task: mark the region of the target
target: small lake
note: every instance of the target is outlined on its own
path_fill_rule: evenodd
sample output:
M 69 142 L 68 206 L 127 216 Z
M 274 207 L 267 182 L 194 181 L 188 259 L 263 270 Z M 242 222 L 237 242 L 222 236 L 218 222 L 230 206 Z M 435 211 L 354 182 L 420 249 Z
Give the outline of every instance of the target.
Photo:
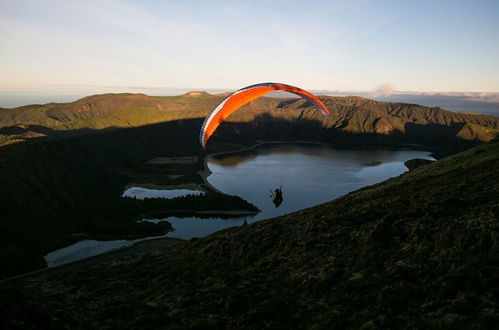
M 53 267 L 94 256 L 127 246 L 130 246 L 137 242 L 144 240 L 145 239 L 136 239 L 134 240 L 115 240 L 107 241 L 87 240 L 83 240 L 66 247 L 60 249 L 49 253 L 44 257 L 48 267 Z M 165 236 L 165 235 L 153 237 L 156 238 L 160 238 Z M 150 237 L 146 239 L 154 239 Z
M 206 179 L 213 187 L 222 192 L 243 197 L 263 211 L 256 216 L 234 217 L 229 219 L 188 217 L 183 218 L 173 217 L 145 220 L 153 222 L 169 221 L 175 230 L 166 236 L 187 239 L 206 236 L 212 233 L 229 227 L 242 225 L 245 219 L 250 223 L 290 213 L 335 199 L 347 193 L 401 174 L 407 170 L 404 164 L 406 160 L 417 158 L 432 159 L 430 152 L 405 150 L 355 150 L 335 149 L 326 145 L 302 144 L 266 144 L 249 151 L 209 157 L 207 163 L 211 173 Z M 94 241 L 83 241 L 51 253 L 45 257 L 51 267 L 56 265 L 84 258 L 128 245 L 138 241 L 117 240 L 104 242 Z M 167 190 L 132 187 L 125 191 L 124 195 L 138 198 L 153 197 L 171 198 L 188 194 L 202 192 L 188 189 Z M 271 190 L 282 188 L 283 202 L 276 208 L 270 196 Z

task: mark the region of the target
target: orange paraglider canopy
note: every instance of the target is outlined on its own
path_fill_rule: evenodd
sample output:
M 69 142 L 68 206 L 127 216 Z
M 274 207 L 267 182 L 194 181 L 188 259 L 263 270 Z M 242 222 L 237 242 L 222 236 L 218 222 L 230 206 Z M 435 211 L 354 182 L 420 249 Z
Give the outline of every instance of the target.
M 235 111 L 239 108 L 253 100 L 273 91 L 284 91 L 296 94 L 306 99 L 312 103 L 323 113 L 326 118 L 329 118 L 330 113 L 324 104 L 316 97 L 310 93 L 297 87 L 279 83 L 261 83 L 242 88 L 233 93 L 222 101 L 205 120 L 201 129 L 200 136 L 200 142 L 203 147 L 204 148 L 208 140 L 220 124 Z

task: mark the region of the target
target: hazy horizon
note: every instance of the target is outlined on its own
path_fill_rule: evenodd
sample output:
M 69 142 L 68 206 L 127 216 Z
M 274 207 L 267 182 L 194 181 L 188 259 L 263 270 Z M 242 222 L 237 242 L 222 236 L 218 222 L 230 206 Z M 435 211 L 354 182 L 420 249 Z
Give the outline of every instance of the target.
M 359 96 L 381 101 L 394 102 L 412 103 L 430 107 L 439 107 L 448 110 L 481 113 L 499 117 L 499 93 L 455 92 L 418 92 L 390 90 L 389 88 L 381 88 L 377 90 L 365 91 L 341 91 L 319 90 L 310 90 L 313 94 L 332 96 Z M 144 87 L 124 88 L 109 87 L 105 88 L 90 89 L 85 93 L 78 93 L 74 90 L 62 89 L 62 93 L 53 93 L 49 91 L 38 90 L 38 92 L 30 93 L 18 91 L 0 91 L 0 107 L 9 108 L 33 104 L 60 103 L 69 103 L 90 95 L 109 93 L 140 93 L 152 96 L 171 96 L 180 95 L 192 91 L 205 91 L 212 94 L 235 91 L 235 89 L 184 88 L 162 87 L 148 88 Z M 273 97 L 294 97 L 294 94 L 278 92 L 267 95 Z
M 155 96 L 179 95 L 192 90 L 203 90 L 211 93 L 228 92 L 256 83 L 270 81 L 294 85 L 320 95 L 356 95 L 380 100 L 436 106 L 451 110 L 499 114 L 499 3 L 490 1 L 422 1 L 414 2 L 386 1 L 272 1 L 195 1 L 113 0 L 105 1 L 20 0 L 0 2 L 0 91 L 0 108 L 52 102 L 70 102 L 88 95 L 107 93 L 142 93 Z

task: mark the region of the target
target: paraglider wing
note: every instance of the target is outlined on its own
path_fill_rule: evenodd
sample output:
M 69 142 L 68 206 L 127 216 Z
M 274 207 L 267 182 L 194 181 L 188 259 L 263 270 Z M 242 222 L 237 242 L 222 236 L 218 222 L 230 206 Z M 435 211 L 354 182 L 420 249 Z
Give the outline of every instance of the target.
M 222 101 L 205 120 L 201 129 L 200 136 L 200 144 L 204 147 L 211 136 L 219 125 L 236 110 L 251 101 L 273 91 L 284 91 L 293 93 L 306 99 L 316 106 L 323 114 L 327 118 L 329 118 L 330 113 L 324 104 L 316 97 L 310 93 L 297 87 L 278 83 L 261 83 L 242 88 L 233 93 Z

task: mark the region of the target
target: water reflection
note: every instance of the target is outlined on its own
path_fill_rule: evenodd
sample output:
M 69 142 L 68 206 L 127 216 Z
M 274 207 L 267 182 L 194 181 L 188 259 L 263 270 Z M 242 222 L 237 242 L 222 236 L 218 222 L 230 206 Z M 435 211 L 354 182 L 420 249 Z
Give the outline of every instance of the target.
M 241 163 L 252 160 L 252 159 L 256 158 L 257 154 L 247 153 L 244 153 L 240 154 L 235 154 L 228 156 L 208 156 L 208 162 L 215 164 L 217 164 L 224 167 L 235 167 L 239 165 Z
M 199 195 L 203 193 L 203 192 L 199 190 L 181 189 L 155 189 L 139 187 L 131 187 L 124 192 L 122 196 L 125 197 L 130 197 L 139 199 L 150 198 L 172 198 L 189 195 L 189 194 L 194 195 Z

